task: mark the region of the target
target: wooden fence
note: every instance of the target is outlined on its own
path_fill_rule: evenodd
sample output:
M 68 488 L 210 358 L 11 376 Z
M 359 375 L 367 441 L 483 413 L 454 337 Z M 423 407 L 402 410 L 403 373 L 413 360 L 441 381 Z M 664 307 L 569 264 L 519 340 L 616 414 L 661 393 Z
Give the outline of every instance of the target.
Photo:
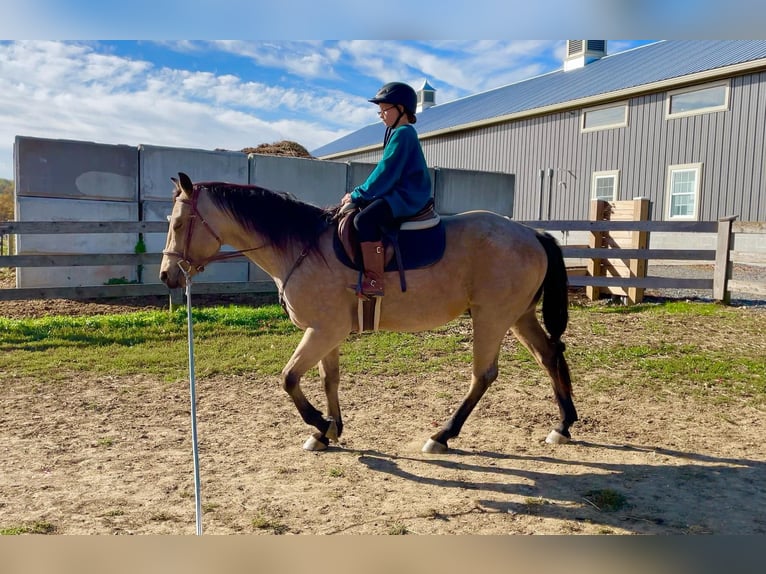
M 717 234 L 716 249 L 681 248 L 669 249 L 562 246 L 565 258 L 591 260 L 620 259 L 628 263 L 632 260 L 661 262 L 671 260 L 703 263 L 712 267 L 712 276 L 708 278 L 685 278 L 654 276 L 617 277 L 570 273 L 570 285 L 576 287 L 605 287 L 710 290 L 712 299 L 725 303 L 729 303 L 732 291 L 766 296 L 766 282 L 744 281 L 732 276 L 733 264 L 766 265 L 766 253 L 736 251 L 732 249 L 736 234 L 766 234 L 766 222 L 737 222 L 735 217 L 728 217 L 715 222 L 639 221 L 526 221 L 529 226 L 550 231 L 583 231 L 601 235 L 614 231 Z M 49 299 L 57 298 L 76 299 L 127 297 L 169 294 L 168 289 L 161 283 L 66 287 L 32 288 L 0 288 L 0 300 Z M 167 233 L 167 222 L 12 222 L 0 222 L 0 236 L 32 234 L 131 233 Z M 51 254 L 0 255 L 0 268 L 158 264 L 163 256 L 159 253 L 65 255 Z M 277 291 L 272 280 L 249 282 L 195 283 L 195 293 L 207 294 L 269 293 Z M 177 289 L 172 295 L 175 300 L 181 295 Z
M 766 222 L 735 222 L 736 216 L 730 216 L 715 222 L 645 221 L 527 221 L 528 225 L 549 231 L 586 231 L 592 234 L 609 233 L 614 231 L 716 234 L 716 249 L 676 248 L 672 249 L 593 247 L 575 246 L 562 246 L 565 258 L 578 258 L 592 260 L 619 259 L 630 268 L 630 260 L 640 260 L 648 262 L 677 261 L 693 262 L 712 266 L 712 276 L 708 278 L 685 278 L 661 276 L 636 276 L 622 277 L 570 274 L 569 281 L 571 286 L 592 287 L 612 287 L 654 289 L 681 289 L 710 290 L 712 299 L 729 304 L 732 290 L 752 295 L 766 296 L 766 281 L 754 281 L 737 279 L 733 274 L 733 264 L 766 266 L 766 251 L 736 251 L 732 249 L 736 235 L 766 234 Z

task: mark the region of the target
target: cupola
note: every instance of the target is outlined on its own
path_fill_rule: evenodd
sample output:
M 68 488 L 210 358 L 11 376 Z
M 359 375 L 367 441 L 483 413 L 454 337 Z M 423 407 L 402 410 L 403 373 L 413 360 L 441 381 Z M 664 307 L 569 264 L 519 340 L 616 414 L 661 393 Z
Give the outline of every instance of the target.
M 566 56 L 564 62 L 564 71 L 568 71 L 584 67 L 586 65 L 601 58 L 606 55 L 606 40 L 567 40 L 566 49 Z
M 422 86 L 416 93 L 417 95 L 417 102 L 416 113 L 419 113 L 426 109 L 435 105 L 435 90 L 425 79 Z

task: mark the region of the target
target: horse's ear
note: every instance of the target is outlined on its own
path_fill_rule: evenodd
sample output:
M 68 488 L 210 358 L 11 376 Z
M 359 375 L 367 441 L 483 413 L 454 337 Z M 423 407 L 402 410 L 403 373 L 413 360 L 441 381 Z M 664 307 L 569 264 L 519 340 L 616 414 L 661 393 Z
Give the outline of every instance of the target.
M 177 173 L 179 176 L 181 187 L 185 192 L 190 193 L 192 192 L 193 185 L 191 180 L 188 175 L 182 172 Z

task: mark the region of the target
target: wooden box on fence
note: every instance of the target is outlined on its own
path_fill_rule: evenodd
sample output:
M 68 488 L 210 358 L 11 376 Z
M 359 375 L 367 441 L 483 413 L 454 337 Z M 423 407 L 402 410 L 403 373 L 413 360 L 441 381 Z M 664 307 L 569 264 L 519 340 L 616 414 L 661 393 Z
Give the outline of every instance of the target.
M 632 200 L 609 202 L 602 200 L 591 201 L 590 219 L 594 221 L 644 221 L 648 219 L 649 205 L 649 198 L 637 198 Z M 646 277 L 647 263 L 645 259 L 603 258 L 599 259 L 593 258 L 588 265 L 588 275 L 593 276 L 618 277 Z M 648 231 L 597 231 L 591 233 L 589 244 L 591 248 L 637 249 L 646 249 L 648 245 Z M 586 291 L 587 297 L 592 300 L 598 299 L 602 292 L 626 297 L 629 304 L 634 304 L 643 301 L 644 287 L 631 287 L 625 288 L 617 286 L 610 287 L 587 286 Z

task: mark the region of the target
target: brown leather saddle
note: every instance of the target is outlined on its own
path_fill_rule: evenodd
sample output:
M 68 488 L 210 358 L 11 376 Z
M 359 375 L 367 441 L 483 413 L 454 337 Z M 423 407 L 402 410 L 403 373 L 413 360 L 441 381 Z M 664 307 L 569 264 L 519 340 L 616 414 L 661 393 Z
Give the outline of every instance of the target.
M 434 203 L 431 199 L 426 206 L 415 215 L 397 220 L 394 227 L 387 227 L 382 230 L 385 249 L 385 271 L 399 270 L 402 293 L 406 291 L 405 270 L 427 267 L 439 261 L 444 254 L 446 239 L 443 221 L 435 209 Z M 346 204 L 351 206 L 341 210 L 336 217 L 338 225 L 334 243 L 336 255 L 340 261 L 349 267 L 361 271 L 362 267 L 361 253 L 353 220 L 360 208 L 352 204 Z

